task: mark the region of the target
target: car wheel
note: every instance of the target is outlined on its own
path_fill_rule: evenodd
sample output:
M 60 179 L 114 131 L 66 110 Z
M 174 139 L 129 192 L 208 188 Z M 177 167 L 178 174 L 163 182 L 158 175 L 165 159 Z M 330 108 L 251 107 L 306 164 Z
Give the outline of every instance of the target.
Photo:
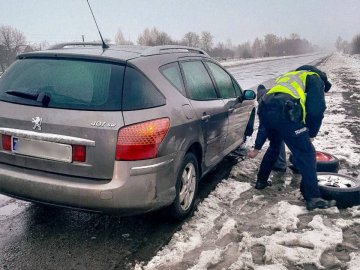
M 340 208 L 344 208 L 360 204 L 360 180 L 349 176 L 335 173 L 318 173 L 318 183 L 320 191 L 322 197 L 329 200 L 332 199 L 337 201 L 337 206 Z
M 178 220 L 182 220 L 188 216 L 193 210 L 198 188 L 198 181 L 199 177 L 198 168 L 198 163 L 196 158 L 193 153 L 189 152 L 185 156 L 181 165 L 177 176 L 176 191 L 176 195 L 175 199 L 173 203 L 169 208 L 170 214 L 174 219 Z
M 335 156 L 325 152 L 320 151 L 316 151 L 317 171 L 318 172 L 326 172 L 337 173 L 339 169 L 339 164 L 340 164 L 339 160 Z M 289 162 L 293 164 L 289 167 L 296 173 L 300 171 L 294 166 L 293 157 L 291 153 L 289 158 Z

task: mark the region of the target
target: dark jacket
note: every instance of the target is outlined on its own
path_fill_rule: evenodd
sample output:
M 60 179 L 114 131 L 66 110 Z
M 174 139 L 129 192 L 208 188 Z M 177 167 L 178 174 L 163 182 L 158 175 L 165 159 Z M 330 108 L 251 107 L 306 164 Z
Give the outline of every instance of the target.
M 307 96 L 305 105 L 307 114 L 305 119 L 306 125 L 309 131 L 309 137 L 316 137 L 322 124 L 322 120 L 324 116 L 324 112 L 326 108 L 324 92 L 329 91 L 331 85 L 327 78 L 326 74 L 314 67 L 309 65 L 305 65 L 298 68 L 297 70 L 306 70 L 316 72 L 320 76 L 312 75 L 307 76 L 305 87 L 305 91 Z M 281 107 L 280 104 L 284 102 L 288 99 L 292 99 L 291 95 L 284 94 L 279 97 L 269 96 L 265 96 L 259 100 L 259 106 L 258 113 L 260 113 L 261 109 L 262 102 L 270 102 Z M 265 142 L 267 138 L 266 127 L 265 129 L 264 122 L 260 121 L 257 135 L 255 143 L 255 149 L 260 150 Z

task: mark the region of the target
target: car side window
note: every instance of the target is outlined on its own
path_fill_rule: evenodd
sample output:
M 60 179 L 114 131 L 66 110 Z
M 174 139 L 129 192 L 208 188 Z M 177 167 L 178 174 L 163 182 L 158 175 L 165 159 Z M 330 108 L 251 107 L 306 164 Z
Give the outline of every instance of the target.
M 236 95 L 232 79 L 228 73 L 226 71 L 216 64 L 211 62 L 206 62 L 206 63 L 214 78 L 219 91 L 222 98 L 226 99 L 228 98 L 232 98 L 236 97 Z
M 236 95 L 238 97 L 242 95 L 242 90 L 238 84 L 235 80 L 233 80 L 233 84 L 235 89 Z
M 157 89 L 152 83 L 149 79 L 148 79 L 141 73 L 135 69 L 130 67 L 126 67 L 125 72 L 124 84 L 123 91 L 123 99 L 122 108 L 124 111 L 131 110 L 137 110 L 156 107 L 161 106 L 166 104 L 166 101 L 164 97 Z
M 186 93 L 183 84 L 179 65 L 176 61 L 176 63 L 172 63 L 168 64 L 165 65 L 160 68 L 160 71 L 164 76 L 179 92 L 185 96 L 186 96 Z
M 190 98 L 196 100 L 209 100 L 218 99 L 217 94 L 214 86 L 212 82 L 211 78 L 204 65 L 201 61 L 188 61 L 186 62 L 182 62 L 181 65 L 183 71 L 185 82 Z

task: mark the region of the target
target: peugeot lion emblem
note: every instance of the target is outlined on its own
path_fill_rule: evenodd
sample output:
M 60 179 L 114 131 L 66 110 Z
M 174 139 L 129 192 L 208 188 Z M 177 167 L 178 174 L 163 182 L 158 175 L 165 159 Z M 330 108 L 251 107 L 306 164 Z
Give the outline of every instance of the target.
M 33 129 L 36 130 L 37 128 L 40 132 L 41 130 L 42 118 L 37 116 L 38 117 L 32 118 L 32 123 L 34 123 Z

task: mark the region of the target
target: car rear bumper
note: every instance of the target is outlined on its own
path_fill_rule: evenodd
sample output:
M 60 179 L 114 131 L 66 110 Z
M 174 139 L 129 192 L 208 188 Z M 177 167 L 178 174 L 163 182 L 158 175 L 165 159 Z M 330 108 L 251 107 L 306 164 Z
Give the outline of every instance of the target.
M 110 180 L 93 180 L 56 174 L 17 167 L 5 164 L 0 164 L 0 193 L 30 201 L 35 201 L 55 205 L 86 210 L 102 212 L 111 212 L 123 215 L 128 215 L 150 211 L 169 204 L 175 199 L 174 155 L 164 157 L 150 160 L 125 162 L 126 161 L 115 161 L 113 178 Z

